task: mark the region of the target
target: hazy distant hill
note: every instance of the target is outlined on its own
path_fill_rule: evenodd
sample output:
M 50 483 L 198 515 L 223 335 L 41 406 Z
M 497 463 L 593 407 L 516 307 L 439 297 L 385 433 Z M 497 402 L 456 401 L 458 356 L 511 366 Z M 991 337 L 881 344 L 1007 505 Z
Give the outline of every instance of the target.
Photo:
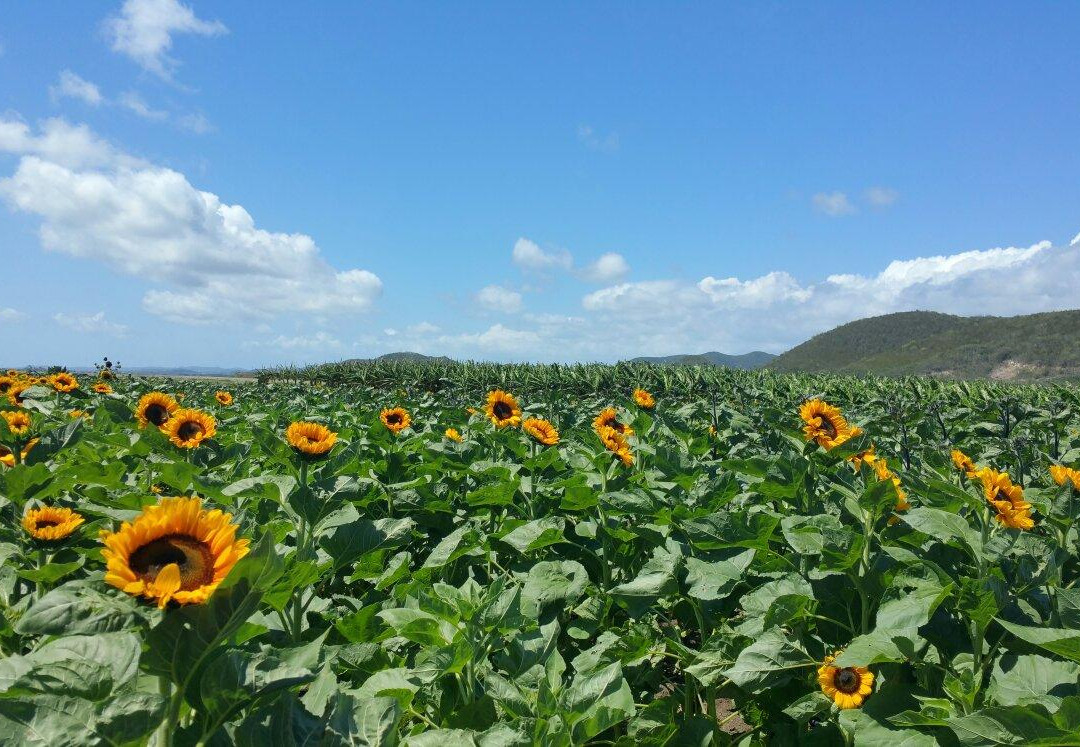
M 350 359 L 342 362 L 349 364 L 358 364 L 369 363 L 373 361 L 399 361 L 422 362 L 435 362 L 448 363 L 453 362 L 453 359 L 443 356 L 429 356 L 414 352 L 394 352 L 379 356 L 374 359 Z
M 931 312 L 916 311 L 897 313 L 855 321 L 814 337 L 772 360 L 767 367 L 779 371 L 829 371 L 855 373 L 868 372 L 888 375 L 927 374 L 958 378 L 1035 379 L 1080 375 L 1080 311 L 1064 311 L 1012 317 L 963 317 Z
M 658 357 L 635 357 L 631 362 L 639 362 L 672 365 L 710 365 L 749 370 L 763 367 L 777 356 L 760 350 L 740 355 L 730 355 L 718 352 L 710 352 L 699 354 L 686 354 Z

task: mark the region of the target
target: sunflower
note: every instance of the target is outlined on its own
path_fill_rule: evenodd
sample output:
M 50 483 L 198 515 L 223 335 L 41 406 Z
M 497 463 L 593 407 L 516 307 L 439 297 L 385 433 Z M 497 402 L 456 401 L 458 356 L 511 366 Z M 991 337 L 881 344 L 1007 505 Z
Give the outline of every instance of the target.
M 59 372 L 51 377 L 50 382 L 53 388 L 59 392 L 70 392 L 79 387 L 76 377 L 67 372 Z
M 13 467 L 15 463 L 15 457 L 11 450 L 7 446 L 0 445 L 0 463 L 8 467 Z M 25 461 L 29 452 L 39 442 L 39 438 L 33 438 L 20 450 L 20 461 Z
M 1060 465 L 1051 465 L 1049 469 L 1052 478 L 1057 485 L 1062 486 L 1066 484 L 1066 482 L 1070 482 L 1075 489 L 1080 490 L 1080 471 Z
M 7 423 L 7 427 L 12 434 L 16 436 L 23 436 L 28 432 L 32 424 L 31 418 L 27 412 L 21 410 L 19 411 L 6 411 L 0 412 L 0 414 Z
M 286 431 L 286 440 L 295 452 L 305 457 L 315 459 L 326 456 L 335 444 L 338 435 L 319 423 L 298 421 L 290 424 Z
M 409 414 L 404 408 L 398 407 L 383 409 L 380 413 L 380 421 L 395 435 L 410 426 L 411 418 Z
M 493 424 L 498 428 L 510 426 L 515 427 L 521 425 L 521 409 L 514 396 L 502 390 L 493 390 L 487 396 L 484 411 Z
M 215 398 L 220 405 L 227 406 L 231 406 L 234 400 L 233 395 L 227 391 L 217 391 L 215 394 Z
M 635 434 L 631 426 L 621 423 L 617 418 L 617 413 L 614 407 L 608 407 L 601 411 L 596 417 L 593 422 L 593 428 L 599 435 L 604 428 L 610 428 L 624 436 L 629 436 Z
M 634 462 L 634 458 L 630 450 L 630 446 L 624 434 L 609 426 L 606 426 L 598 430 L 598 434 L 605 447 L 616 455 L 625 466 L 631 466 Z
M 643 409 L 650 410 L 655 407 L 655 400 L 649 392 L 640 388 L 636 388 L 633 393 L 633 397 L 636 404 Z
M 81 515 L 68 508 L 46 507 L 28 510 L 22 520 L 22 525 L 27 532 L 38 540 L 53 541 L 62 539 L 73 533 L 85 520 Z
M 447 428 L 445 431 L 445 438 L 449 440 L 460 444 L 463 440 L 463 438 L 458 430 L 454 428 Z
M 859 708 L 873 691 L 874 674 L 867 667 L 836 667 L 831 664 L 839 653 L 827 656 L 818 671 L 818 682 L 823 693 L 834 701 L 837 706 L 842 709 Z
M 152 424 L 160 428 L 164 426 L 170 418 L 180 407 L 170 395 L 157 391 L 153 391 L 142 396 L 137 405 L 135 413 L 140 429 Z
M 21 406 L 24 404 L 23 393 L 32 386 L 31 382 L 26 379 L 20 379 L 11 383 L 7 390 L 7 396 L 10 404 L 14 406 Z
M 73 409 L 68 412 L 70 418 L 75 419 L 81 418 L 88 419 L 92 419 L 92 412 L 86 411 L 79 409 Z
M 102 540 L 105 545 L 102 554 L 107 563 L 106 582 L 128 593 L 156 601 L 158 608 L 164 608 L 171 600 L 182 604 L 205 603 L 236 563 L 249 552 L 249 540 L 235 538 L 237 526 L 231 522 L 231 514 L 202 508 L 201 498 L 164 498 L 156 505 L 147 506 L 133 522 L 124 522 L 118 532 L 103 532 Z
M 1025 530 L 1034 528 L 1034 522 L 1030 515 L 1031 507 L 1023 498 L 1023 488 L 1012 483 L 1007 473 L 988 468 L 979 471 L 979 477 L 983 485 L 985 498 L 995 509 L 997 513 L 996 519 L 1002 525 L 1011 528 Z
M 549 446 L 553 446 L 559 443 L 559 434 L 556 428 L 547 420 L 536 418 L 527 418 L 522 423 L 523 430 L 537 442 L 543 445 Z
M 466 409 L 467 414 L 471 416 L 476 415 L 479 411 L 474 407 L 469 406 Z
M 716 437 L 717 435 L 717 429 L 715 425 L 714 424 L 710 424 L 708 430 L 709 435 L 712 437 Z
M 800 406 L 799 415 L 805 424 L 803 430 L 807 441 L 816 441 L 818 445 L 829 450 L 862 433 L 861 429 L 848 423 L 839 409 L 819 399 L 812 399 Z
M 210 415 L 199 410 L 182 408 L 175 411 L 162 430 L 176 447 L 192 449 L 198 447 L 201 442 L 214 436 L 216 432 L 216 420 Z
M 104 382 L 99 381 L 92 385 L 92 389 L 95 393 L 102 394 L 109 394 L 113 391 L 110 385 Z
M 10 373 L 4 375 L 0 375 L 0 395 L 7 395 L 12 386 L 18 382 L 18 377 Z
M 882 459 L 874 458 L 867 463 L 871 464 L 879 481 L 889 480 L 893 483 L 897 496 L 897 500 L 894 511 L 904 511 L 910 509 L 910 504 L 907 500 L 907 494 L 903 489 L 899 477 L 889 468 L 887 463 Z M 890 524 L 895 524 L 898 518 L 894 516 L 889 519 Z
M 962 472 L 970 479 L 976 479 L 978 476 L 978 470 L 973 460 L 963 452 L 954 448 L 951 452 L 951 460 L 958 471 Z
M 848 457 L 848 461 L 852 463 L 857 472 L 861 467 L 864 462 L 869 465 L 874 465 L 877 459 L 875 451 L 875 446 L 872 444 L 868 449 Z

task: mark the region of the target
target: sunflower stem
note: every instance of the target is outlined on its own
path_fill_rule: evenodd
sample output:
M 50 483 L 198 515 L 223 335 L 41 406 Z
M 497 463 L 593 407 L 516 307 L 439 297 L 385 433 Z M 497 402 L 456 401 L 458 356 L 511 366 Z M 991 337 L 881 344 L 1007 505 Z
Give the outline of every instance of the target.
M 182 697 L 182 691 L 178 689 L 174 692 L 171 680 L 162 674 L 159 678 L 159 691 L 162 696 L 169 701 L 169 706 L 166 714 L 156 732 L 156 747 L 171 747 L 173 743 L 173 737 L 178 719 Z

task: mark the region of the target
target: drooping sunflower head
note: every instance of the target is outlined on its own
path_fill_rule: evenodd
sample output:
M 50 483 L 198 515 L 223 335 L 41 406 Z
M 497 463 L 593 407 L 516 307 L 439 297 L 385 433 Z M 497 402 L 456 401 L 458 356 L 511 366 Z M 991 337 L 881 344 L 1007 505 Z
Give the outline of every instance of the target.
M 897 501 L 893 511 L 904 511 L 911 508 L 910 504 L 907 499 L 907 495 L 902 486 L 901 480 L 889 467 L 885 459 L 875 458 L 870 462 L 879 481 L 891 481 L 895 489 L 897 496 Z M 891 525 L 898 521 L 897 517 L 893 516 L 888 520 Z
M 198 447 L 202 441 L 213 437 L 216 432 L 216 422 L 213 416 L 199 410 L 180 408 L 173 412 L 172 416 L 166 423 L 162 430 L 176 447 L 191 449 Z
M 218 403 L 224 406 L 231 406 L 234 401 L 233 395 L 227 391 L 222 390 L 215 393 L 215 398 Z
M 995 508 L 997 521 L 1004 526 L 1015 529 L 1026 530 L 1034 527 L 1034 522 L 1031 516 L 1031 505 L 1024 500 L 1023 488 L 1013 483 L 1007 472 L 1000 472 L 988 467 L 979 471 L 978 475 L 982 483 L 986 500 Z
M 235 564 L 249 552 L 249 539 L 236 539 L 237 526 L 233 524 L 231 514 L 204 509 L 200 498 L 163 498 L 158 504 L 149 506 L 132 522 L 124 522 L 117 532 L 103 532 L 102 540 L 105 545 L 102 554 L 107 564 L 106 582 L 130 594 L 154 600 L 159 608 L 164 608 L 171 600 L 181 604 L 204 604 Z
M 839 652 L 835 655 L 827 656 L 818 670 L 818 682 L 823 693 L 832 700 L 841 709 L 860 708 L 873 689 L 874 675 L 867 667 L 836 667 L 832 664 Z
M 973 479 L 977 477 L 977 469 L 973 460 L 967 455 L 959 449 L 952 449 L 950 456 L 951 460 L 956 469 L 965 474 L 968 478 Z
M 25 513 L 22 520 L 22 524 L 25 530 L 36 539 L 44 541 L 54 541 L 62 539 L 72 534 L 85 520 L 81 515 L 66 507 L 51 507 L 47 506 L 30 510 Z
M 597 430 L 600 439 L 606 448 L 614 454 L 626 466 L 631 466 L 634 462 L 634 457 L 631 451 L 629 442 L 623 433 L 609 426 L 606 426 Z
M 516 427 L 521 424 L 521 407 L 514 396 L 502 390 L 493 390 L 487 396 L 484 409 L 487 416 L 497 428 Z
M 522 423 L 522 429 L 532 438 L 538 443 L 549 446 L 553 446 L 559 443 L 559 435 L 558 431 L 549 421 L 538 418 L 527 418 Z
M 400 407 L 382 409 L 380 413 L 380 419 L 386 428 L 396 435 L 411 425 L 411 417 L 405 409 Z
M 101 394 L 109 394 L 113 391 L 111 386 L 103 381 L 99 381 L 92 386 L 92 390 L 96 393 Z
M 449 440 L 457 443 L 461 443 L 463 441 L 463 437 L 457 429 L 451 427 L 445 430 L 445 438 Z
M 321 424 L 312 422 L 298 421 L 290 424 L 286 430 L 286 439 L 292 449 L 303 457 L 311 459 L 318 459 L 326 457 L 336 442 L 337 434 Z
M 827 450 L 833 448 L 858 435 L 862 432 L 859 428 L 848 423 L 839 409 L 819 399 L 811 399 L 800 406 L 799 414 L 804 424 L 804 435 L 807 441 L 814 441 Z
M 624 436 L 629 436 L 634 434 L 632 427 L 619 421 L 617 412 L 614 407 L 608 407 L 601 411 L 595 418 L 593 422 L 593 428 L 599 435 L 604 428 L 610 428 Z
M 30 414 L 23 410 L 15 411 L 2 411 L 0 414 L 6 422 L 9 430 L 14 436 L 22 436 L 28 433 L 32 425 Z
M 633 397 L 636 404 L 643 409 L 653 409 L 655 406 L 655 399 L 649 392 L 640 388 L 636 388 L 633 393 Z
M 67 372 L 59 372 L 51 377 L 50 382 L 53 388 L 59 392 L 68 392 L 72 391 L 78 387 L 78 382 L 75 376 Z
M 139 424 L 139 428 L 145 428 L 149 423 L 161 429 L 179 408 L 178 404 L 170 395 L 157 391 L 153 391 L 142 396 L 137 404 L 135 414 Z
M 15 463 L 15 456 L 11 449 L 4 445 L 0 444 L 0 463 L 8 467 L 13 467 Z M 23 446 L 20 452 L 21 461 L 25 461 L 32 448 L 41 440 L 37 438 L 32 438 Z

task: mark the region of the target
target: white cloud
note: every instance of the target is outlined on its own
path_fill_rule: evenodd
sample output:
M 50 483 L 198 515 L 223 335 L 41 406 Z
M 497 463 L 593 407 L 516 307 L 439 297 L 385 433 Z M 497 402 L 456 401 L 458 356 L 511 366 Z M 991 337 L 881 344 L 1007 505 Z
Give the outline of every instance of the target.
M 508 328 L 500 323 L 492 326 L 482 333 L 451 335 L 440 337 L 438 341 L 442 344 L 452 346 L 465 351 L 477 348 L 486 351 L 496 351 L 506 353 L 522 353 L 527 356 L 530 350 L 535 351 L 541 339 L 539 335 L 533 331 Z
M 74 168 L 111 166 L 116 167 L 137 167 L 145 162 L 122 153 L 97 136 L 85 125 L 72 125 L 60 118 L 46 119 L 35 134 L 26 123 L 9 115 L 0 115 L 0 152 L 7 152 L 19 155 L 35 155 L 54 163 Z
M 866 201 L 871 205 L 875 207 L 886 207 L 896 202 L 899 197 L 899 193 L 895 189 L 879 186 L 875 186 L 867 189 L 864 194 Z
M 106 320 L 104 310 L 91 315 L 83 314 L 71 315 L 63 313 L 56 313 L 53 317 L 54 321 L 62 326 L 72 329 L 78 332 L 96 334 L 104 334 L 117 337 L 123 337 L 127 331 L 126 325 L 113 323 Z
M 119 16 L 106 20 L 105 29 L 111 40 L 113 50 L 126 55 L 148 71 L 166 80 L 170 80 L 178 62 L 167 55 L 173 44 L 173 34 L 192 34 L 204 36 L 213 36 L 227 33 L 227 28 L 219 21 L 206 21 L 198 18 L 191 7 L 183 4 L 177 0 L 126 0 Z
M 26 318 L 26 314 L 13 308 L 7 307 L 5 308 L 0 308 L 0 322 L 9 323 L 20 321 Z
M 845 193 L 839 191 L 835 191 L 830 193 L 821 192 L 813 195 L 812 200 L 813 206 L 819 211 L 831 217 L 838 217 L 856 212 L 855 208 L 849 200 Z
M 544 251 L 535 242 L 523 237 L 516 241 L 512 251 L 513 262 L 520 268 L 533 271 L 570 270 L 573 262 L 571 254 L 565 250 Z
M 583 279 L 597 283 L 610 283 L 619 281 L 628 274 L 630 269 L 629 265 L 623 256 L 617 253 L 605 253 L 594 262 L 581 270 L 579 274 Z
M 593 150 L 610 153 L 618 150 L 620 146 L 620 139 L 617 132 L 612 132 L 602 135 L 595 131 L 593 127 L 587 124 L 578 125 L 577 132 L 578 140 L 589 148 Z
M 40 238 L 45 249 L 99 262 L 148 284 L 160 285 L 145 294 L 142 305 L 149 312 L 178 322 L 203 323 L 228 318 L 266 319 L 279 315 L 348 313 L 366 310 L 381 295 L 382 283 L 374 273 L 359 269 L 337 270 L 326 262 L 312 238 L 304 234 L 271 232 L 256 227 L 254 219 L 242 206 L 223 203 L 217 195 L 194 188 L 180 172 L 139 162 L 104 145 L 87 130 L 52 121 L 55 130 L 72 135 L 81 148 L 54 147 L 47 133 L 31 135 L 21 123 L 0 121 L 0 148 L 24 154 L 13 176 L 0 180 L 0 196 L 16 209 L 41 217 Z M 101 161 L 112 158 L 110 166 L 101 168 Z
M 709 276 L 698 282 L 697 287 L 716 305 L 734 308 L 763 308 L 782 301 L 792 300 L 801 302 L 809 299 L 812 294 L 811 290 L 801 288 L 795 279 L 786 272 L 772 272 L 764 276 L 743 282 L 733 277 L 719 279 Z
M 406 334 L 413 336 L 423 336 L 433 334 L 440 331 L 440 327 L 426 321 L 421 322 L 410 326 L 406 328 Z
M 58 83 L 49 89 L 50 95 L 54 102 L 66 97 L 78 99 L 92 106 L 99 106 L 104 100 L 97 86 L 69 70 L 64 70 L 60 74 Z
M 319 331 L 312 335 L 304 335 L 292 336 L 280 335 L 268 341 L 249 341 L 242 344 L 244 348 L 270 348 L 290 351 L 297 350 L 317 351 L 337 349 L 342 346 L 341 341 L 326 331 Z
M 168 119 L 169 115 L 167 111 L 154 109 L 137 93 L 131 91 L 123 93 L 119 96 L 118 101 L 119 105 L 145 119 L 155 121 L 163 121 Z
M 397 335 L 398 331 L 393 328 L 387 328 L 383 330 L 383 331 L 386 336 L 392 337 Z
M 480 305 L 489 310 L 510 313 L 515 313 L 521 309 L 523 301 L 521 293 L 496 285 L 489 285 L 480 290 L 476 295 L 476 300 Z
M 1070 243 L 1070 246 L 1074 246 L 1080 244 L 1080 233 L 1078 233 L 1072 240 Z
M 213 131 L 214 127 L 208 119 L 201 113 L 191 113 L 180 116 L 176 121 L 180 128 L 196 134 L 205 134 Z

